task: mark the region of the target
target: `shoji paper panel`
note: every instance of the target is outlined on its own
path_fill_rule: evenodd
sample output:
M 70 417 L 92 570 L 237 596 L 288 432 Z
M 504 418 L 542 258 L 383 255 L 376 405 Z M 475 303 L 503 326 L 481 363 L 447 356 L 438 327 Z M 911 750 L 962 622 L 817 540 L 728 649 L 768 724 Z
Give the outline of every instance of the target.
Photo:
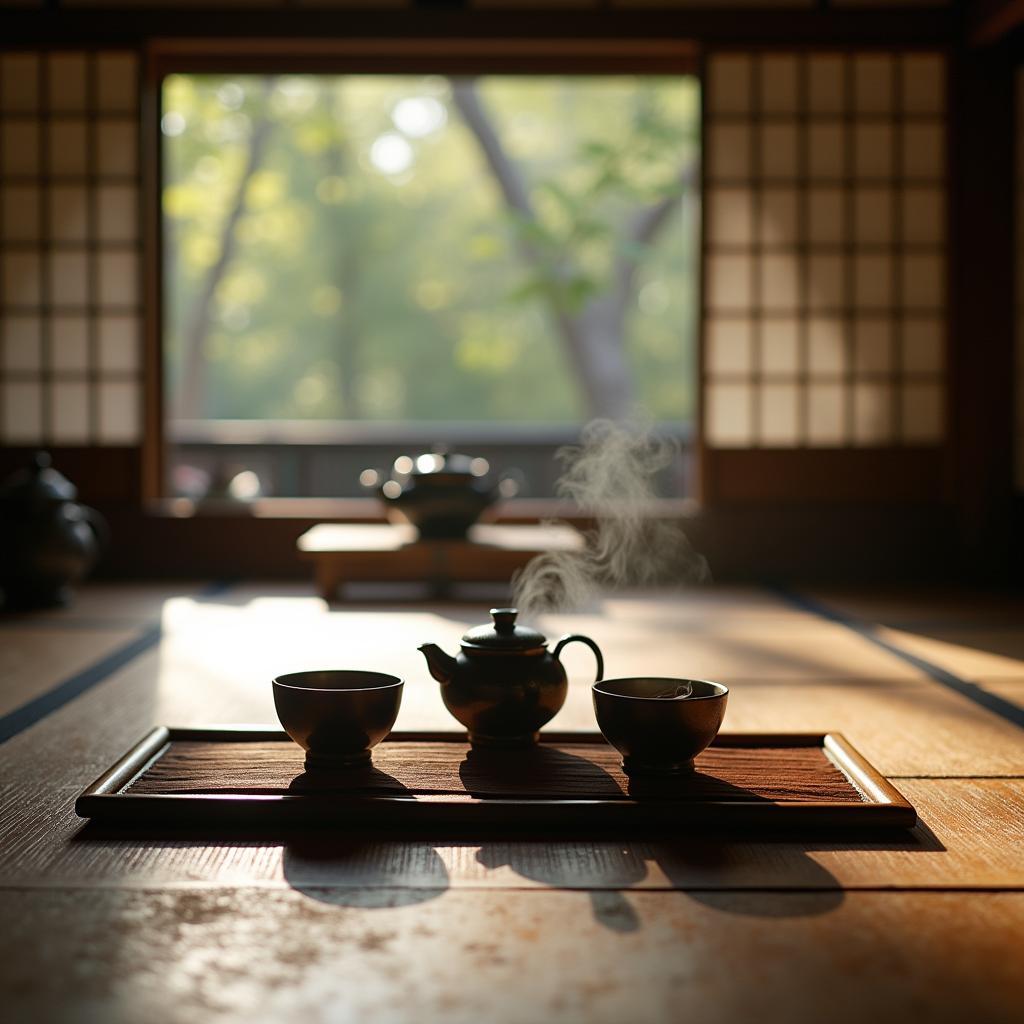
M 128 52 L 0 53 L 0 444 L 133 445 L 140 441 L 141 335 L 139 300 L 138 69 L 136 56 Z
M 846 53 L 730 52 L 710 56 L 706 84 L 705 380 L 706 437 L 712 447 L 867 447 L 939 444 L 945 434 L 946 188 L 945 64 L 941 55 L 926 53 L 858 52 Z

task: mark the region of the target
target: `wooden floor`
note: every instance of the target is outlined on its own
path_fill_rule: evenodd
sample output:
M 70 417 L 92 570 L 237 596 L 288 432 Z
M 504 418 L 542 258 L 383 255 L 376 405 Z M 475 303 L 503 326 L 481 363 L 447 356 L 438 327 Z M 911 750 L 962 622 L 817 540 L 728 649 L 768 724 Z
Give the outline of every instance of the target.
M 331 666 L 373 667 L 407 679 L 399 729 L 454 727 L 415 647 L 431 640 L 454 652 L 465 628 L 486 619 L 486 605 L 349 603 L 330 609 L 306 587 L 243 585 L 218 589 L 199 582 L 188 587 L 96 586 L 83 590 L 74 608 L 0 622 L 0 777 L 0 1006 L 11 1021 L 414 1021 L 477 1022 L 818 1021 L 1021 1021 L 1024 987 L 1024 601 L 977 593 L 806 591 L 796 594 L 733 588 L 619 595 L 586 614 L 547 617 L 538 624 L 548 635 L 584 631 L 603 645 L 608 675 L 685 675 L 721 680 L 732 688 L 725 728 L 730 731 L 839 730 L 918 807 L 916 830 L 852 842 L 702 835 L 564 840 L 422 836 L 411 839 L 312 833 L 219 836 L 112 833 L 75 818 L 72 805 L 80 790 L 153 726 L 275 721 L 269 680 L 280 672 Z M 569 646 L 564 655 L 573 683 L 558 729 L 593 729 L 590 653 Z

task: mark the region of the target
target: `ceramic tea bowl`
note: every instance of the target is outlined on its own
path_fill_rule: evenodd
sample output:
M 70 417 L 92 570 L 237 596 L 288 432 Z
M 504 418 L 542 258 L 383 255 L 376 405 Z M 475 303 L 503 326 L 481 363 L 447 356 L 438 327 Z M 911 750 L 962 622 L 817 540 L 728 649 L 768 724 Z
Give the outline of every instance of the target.
M 624 770 L 630 775 L 683 773 L 693 770 L 693 759 L 709 745 L 718 733 L 724 717 L 728 694 L 728 687 L 711 681 L 652 677 L 635 677 L 602 680 L 593 685 L 592 694 L 598 725 L 605 738 L 621 753 Z
M 388 735 L 396 720 L 402 697 L 404 681 L 398 677 L 373 671 L 343 670 L 326 670 L 285 674 L 272 680 L 276 712 L 287 734 L 306 751 L 306 770 L 333 769 L 368 763 L 371 759 L 371 749 Z

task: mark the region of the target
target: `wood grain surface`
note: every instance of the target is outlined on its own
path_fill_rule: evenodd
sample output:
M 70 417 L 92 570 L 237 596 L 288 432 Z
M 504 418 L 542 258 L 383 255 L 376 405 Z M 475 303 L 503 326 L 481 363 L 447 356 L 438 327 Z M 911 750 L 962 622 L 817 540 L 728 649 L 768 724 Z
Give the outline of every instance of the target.
M 810 587 L 805 591 L 806 595 L 843 615 L 869 623 L 904 628 L 939 625 L 947 628 L 967 625 L 989 629 L 996 623 L 1019 627 L 1024 620 L 1024 598 L 1009 592 L 966 588 L 925 588 L 909 586 L 888 586 L 884 588 L 846 587 Z
M 915 628 L 895 629 L 886 628 L 879 631 L 881 637 L 911 654 L 942 666 L 964 680 L 975 681 L 988 676 L 1024 676 L 1024 635 L 1020 626 L 1012 627 L 1008 624 L 1001 628 L 966 627 L 963 623 L 953 627 L 937 624 L 923 623 Z
M 998 696 L 1024 709 L 1024 676 L 1015 678 L 997 677 L 984 677 L 978 680 L 978 684 L 981 688 Z
M 655 799 L 679 802 L 726 801 L 804 801 L 845 802 L 862 800 L 856 788 L 819 747 L 710 748 L 698 757 L 694 773 L 671 779 L 630 780 L 622 770 L 620 756 L 600 738 L 591 743 L 564 744 L 544 743 L 526 750 L 474 750 L 465 742 L 384 742 L 374 749 L 373 764 L 333 773 L 305 773 L 303 752 L 293 742 L 210 742 L 177 740 L 127 788 L 130 794 L 315 793 L 417 794 L 542 799 Z
M 30 622 L 35 625 L 84 624 L 105 628 L 113 626 L 133 626 L 158 620 L 170 601 L 180 598 L 203 600 L 202 595 L 217 587 L 209 581 L 169 582 L 156 583 L 136 582 L 91 582 L 75 589 L 73 602 L 66 606 L 37 611 L 28 616 L 3 617 L 4 624 Z
M 725 725 L 730 731 L 770 731 L 784 727 L 805 730 L 833 729 L 841 732 L 882 772 L 891 777 L 1024 776 L 1024 735 L 1019 727 L 937 685 L 911 686 L 867 680 L 844 680 L 818 684 L 786 686 L 774 683 L 733 682 Z
M 837 1024 L 924 1019 L 932 1022 L 1006 1024 L 1019 1020 L 1020 966 L 1011 952 L 1024 946 L 1024 894 L 872 893 L 696 893 L 476 892 L 298 888 L 268 891 L 224 887 L 167 891 L 62 890 L 0 892 L 0 961 L 9 980 L 4 1009 L 15 1019 L 137 1021 L 275 1020 L 412 1022 L 551 1021 L 647 1024 L 691 1018 L 716 1024 L 744 1021 L 828 1021 Z
M 1024 989 L 1013 951 L 1024 945 L 1024 735 L 1019 727 L 961 696 L 849 629 L 754 587 L 618 595 L 585 614 L 546 617 L 538 624 L 549 637 L 584 631 L 602 644 L 610 674 L 652 673 L 712 677 L 731 685 L 728 731 L 840 731 L 897 785 L 920 811 L 915 830 L 861 841 L 700 834 L 621 837 L 392 836 L 295 831 L 270 836 L 166 834 L 103 828 L 74 817 L 76 794 L 153 726 L 274 721 L 269 680 L 281 670 L 355 665 L 397 672 L 407 680 L 399 728 L 455 728 L 414 647 L 430 639 L 453 651 L 466 628 L 484 620 L 487 608 L 443 603 L 328 607 L 303 587 L 249 584 L 203 598 L 199 588 L 83 587 L 76 608 L 0 624 L 0 639 L 31 633 L 113 638 L 160 622 L 161 642 L 0 747 L 0 989 L 10 1018 L 67 1021 L 481 1021 L 659 1021 L 680 1019 L 786 1021 L 1017 1021 Z M 961 669 L 1004 696 L 1024 688 L 1024 671 L 1011 670 L 1022 628 L 1013 602 L 983 594 L 846 591 L 817 593 L 877 627 L 927 638 L 929 658 L 949 673 Z M 593 730 L 588 656 L 568 650 L 570 696 L 554 727 Z M 61 681 L 83 665 L 59 644 L 27 659 Z M 27 676 L 10 669 L 0 682 L 8 707 L 46 685 L 21 689 Z
M 46 626 L 34 628 L 27 624 L 9 624 L 0 628 L 0 717 L 46 693 L 67 679 L 115 651 L 138 634 L 135 628 L 110 628 L 88 629 Z
M 0 850 L 0 875 L 7 881 L 33 885 L 174 886 L 191 883 L 279 885 L 297 879 L 322 886 L 435 887 L 440 879 L 452 887 L 530 888 L 724 888 L 1024 888 L 1024 782 L 1017 780 L 905 780 L 899 785 L 921 814 L 918 826 L 858 842 L 816 835 L 812 838 L 695 833 L 631 840 L 600 834 L 555 843 L 542 836 L 418 836 L 413 839 L 362 832 L 340 834 L 313 830 L 251 835 L 235 830 L 214 841 L 207 832 L 117 828 L 82 822 L 56 801 L 5 833 Z

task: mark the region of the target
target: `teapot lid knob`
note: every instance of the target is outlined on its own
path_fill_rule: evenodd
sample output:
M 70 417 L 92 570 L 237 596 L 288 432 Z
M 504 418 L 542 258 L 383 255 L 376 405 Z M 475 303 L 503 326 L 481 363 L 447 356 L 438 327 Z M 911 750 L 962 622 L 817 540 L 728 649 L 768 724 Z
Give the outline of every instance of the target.
M 546 640 L 542 634 L 529 627 L 515 624 L 519 609 L 512 607 L 490 608 L 493 622 L 475 627 L 467 632 L 462 638 L 463 646 L 472 649 L 496 650 L 511 654 L 516 653 L 538 652 L 543 650 Z
M 496 631 L 501 634 L 513 633 L 515 629 L 515 621 L 519 610 L 515 608 L 492 608 L 490 611 L 494 621 Z

